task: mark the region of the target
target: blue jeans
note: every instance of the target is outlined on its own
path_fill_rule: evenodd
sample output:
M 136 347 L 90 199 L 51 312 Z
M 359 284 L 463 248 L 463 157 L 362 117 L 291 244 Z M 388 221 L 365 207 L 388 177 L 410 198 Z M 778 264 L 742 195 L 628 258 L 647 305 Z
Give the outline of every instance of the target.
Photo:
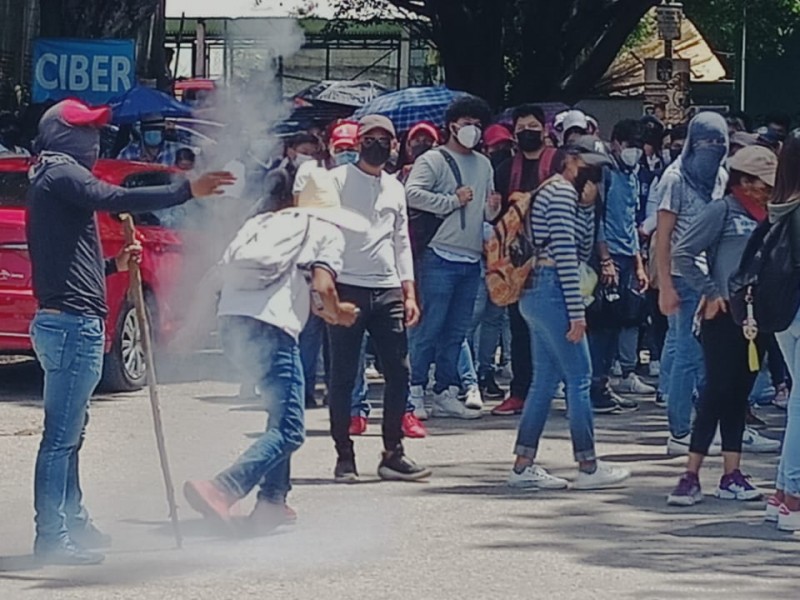
M 306 404 L 313 405 L 315 402 L 315 392 L 317 376 L 317 369 L 320 352 L 322 348 L 325 334 L 325 323 L 322 318 L 316 315 L 312 314 L 309 319 L 299 338 L 299 348 L 302 364 L 305 387 L 305 394 L 308 400 Z
M 462 385 L 458 367 L 460 356 L 472 318 L 480 277 L 480 264 L 450 262 L 441 258 L 428 248 L 420 263 L 419 286 L 422 318 L 418 326 L 410 331 L 410 337 L 411 385 L 426 386 L 430 364 L 436 363 L 434 393 L 440 393 L 450 387 Z
M 555 268 L 543 267 L 538 269 L 535 275 L 532 289 L 524 291 L 519 304 L 521 313 L 530 328 L 533 360 L 533 380 L 524 407 L 518 431 L 515 450 L 517 456 L 535 458 L 548 415 L 553 397 L 560 382 L 565 381 L 567 403 L 574 457 L 576 461 L 591 461 L 596 459 L 590 390 L 592 374 L 589 347 L 586 336 L 577 344 L 566 339 L 570 324 L 563 292 Z
M 68 538 L 68 531 L 86 524 L 88 516 L 83 507 L 79 476 L 79 455 L 88 421 L 90 398 L 101 378 L 105 341 L 103 320 L 96 317 L 85 317 L 63 313 L 53 314 L 39 311 L 31 324 L 30 332 L 35 352 L 44 371 L 44 430 L 36 461 L 34 484 L 37 540 L 47 543 L 57 543 Z
M 298 343 L 291 336 L 274 326 L 249 317 L 227 316 L 220 318 L 220 334 L 223 348 L 229 360 L 257 383 L 269 414 L 265 433 L 243 453 L 231 467 L 216 476 L 215 481 L 223 489 L 235 497 L 244 498 L 256 485 L 260 485 L 259 499 L 276 503 L 284 503 L 290 489 L 290 456 L 304 443 L 304 379 Z
M 473 351 L 472 355 L 479 380 L 483 380 L 494 374 L 494 360 L 504 323 L 505 309 L 493 303 L 489 296 L 485 281 L 482 276 L 477 293 L 472 321 L 468 339 Z
M 786 331 L 776 334 L 776 337 L 792 379 L 796 383 L 792 387 L 787 409 L 788 413 L 782 452 L 777 475 L 776 488 L 796 497 L 800 496 L 800 382 L 800 337 L 800 311 L 790 326 Z
M 668 398 L 669 394 L 669 387 L 675 355 L 675 327 L 671 325 L 674 321 L 674 316 L 670 316 L 668 319 L 669 326 L 666 334 L 663 348 L 661 354 L 661 368 L 659 378 L 658 391 L 664 398 Z
M 668 403 L 667 409 L 670 432 L 675 437 L 683 437 L 691 432 L 691 426 L 694 392 L 702 387 L 705 375 L 705 369 L 701 345 L 693 331 L 693 322 L 695 313 L 700 301 L 700 294 L 688 285 L 682 277 L 673 277 L 673 282 L 680 301 L 678 313 L 670 317 L 668 337 L 673 334 L 674 356 L 671 364 Z

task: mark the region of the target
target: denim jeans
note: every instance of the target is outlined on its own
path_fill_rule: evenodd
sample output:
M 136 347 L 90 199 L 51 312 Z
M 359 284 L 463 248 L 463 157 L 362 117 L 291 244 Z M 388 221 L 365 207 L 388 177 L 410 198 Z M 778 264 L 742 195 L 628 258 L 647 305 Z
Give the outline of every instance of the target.
M 800 496 L 800 382 L 800 337 L 800 311 L 786 331 L 776 334 L 776 337 L 792 379 L 796 383 L 792 387 L 787 409 L 788 413 L 782 452 L 778 468 L 776 488 L 796 497 Z
M 675 355 L 675 335 L 676 327 L 674 324 L 674 314 L 667 318 L 668 326 L 661 355 L 661 366 L 658 387 L 658 391 L 664 399 L 668 399 L 669 393 L 669 387 Z
M 520 310 L 530 329 L 533 360 L 533 381 L 525 403 L 518 431 L 515 452 L 517 456 L 535 458 L 549 412 L 552 400 L 559 382 L 565 381 L 567 403 L 574 457 L 576 461 L 590 461 L 596 458 L 595 451 L 592 409 L 590 399 L 591 373 L 591 360 L 586 336 L 577 344 L 567 340 L 566 335 L 570 326 L 564 295 L 555 269 L 550 267 L 540 267 L 535 274 L 532 289 L 525 290 L 519 303 Z
M 220 317 L 220 334 L 223 348 L 229 360 L 257 383 L 268 414 L 266 432 L 244 452 L 232 466 L 216 476 L 215 480 L 225 491 L 238 498 L 245 498 L 256 485 L 260 485 L 259 498 L 274 503 L 283 503 L 290 490 L 290 456 L 304 443 L 304 378 L 298 343 L 291 336 L 274 326 L 250 317 L 238 316 Z
M 322 318 L 316 315 L 312 314 L 309 319 L 299 338 L 299 348 L 301 359 L 304 378 L 306 402 L 307 406 L 315 404 L 315 392 L 317 377 L 317 368 L 319 359 L 320 351 L 323 346 L 325 335 L 325 323 Z M 326 367 L 326 377 L 328 375 Z
M 410 337 L 411 385 L 426 386 L 430 364 L 436 363 L 434 393 L 439 393 L 452 386 L 460 386 L 459 366 L 460 355 L 465 344 L 469 327 L 472 320 L 475 300 L 480 282 L 480 266 L 476 263 L 462 263 L 446 261 L 427 248 L 421 260 L 419 284 L 422 318 Z
M 44 429 L 36 461 L 34 486 L 37 539 L 47 543 L 56 543 L 67 538 L 69 529 L 78 529 L 87 522 L 88 516 L 83 506 L 79 475 L 79 455 L 88 421 L 90 398 L 101 378 L 105 341 L 103 320 L 99 318 L 39 311 L 30 326 L 30 334 L 35 352 L 44 371 Z
M 467 339 L 469 343 L 478 377 L 480 382 L 494 374 L 494 359 L 503 328 L 505 311 L 503 307 L 495 305 L 489 296 L 484 277 L 485 271 L 482 264 L 481 275 L 481 280 L 478 287 L 470 330 Z
M 521 314 L 519 303 L 510 305 L 508 310 L 511 334 L 511 361 L 513 377 L 510 386 L 510 395 L 524 400 L 528 395 L 532 379 L 532 367 L 533 361 L 531 353 L 531 341 L 529 328 L 527 323 Z
M 680 299 L 679 311 L 670 318 L 670 331 L 674 336 L 674 357 L 671 364 L 667 413 L 670 431 L 674 437 L 683 437 L 691 432 L 691 427 L 694 391 L 702 388 L 705 374 L 702 349 L 698 340 L 693 331 L 694 315 L 699 304 L 701 296 L 681 277 L 673 277 L 674 286 Z

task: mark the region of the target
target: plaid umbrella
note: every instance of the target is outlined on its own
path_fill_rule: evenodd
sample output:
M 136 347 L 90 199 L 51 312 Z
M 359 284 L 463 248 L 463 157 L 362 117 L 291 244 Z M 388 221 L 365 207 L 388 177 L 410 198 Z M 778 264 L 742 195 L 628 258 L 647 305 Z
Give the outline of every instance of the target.
M 440 126 L 443 125 L 445 111 L 453 100 L 466 94 L 464 92 L 454 91 L 444 87 L 415 87 L 389 93 L 379 96 L 356 111 L 353 117 L 358 118 L 371 114 L 381 114 L 392 120 L 399 134 L 408 130 L 415 124 L 421 121 L 430 121 Z

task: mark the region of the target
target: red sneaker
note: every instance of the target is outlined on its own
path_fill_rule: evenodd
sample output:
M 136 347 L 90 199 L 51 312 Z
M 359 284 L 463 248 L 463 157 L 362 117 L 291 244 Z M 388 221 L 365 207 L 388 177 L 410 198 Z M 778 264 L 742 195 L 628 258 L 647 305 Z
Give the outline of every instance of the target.
M 184 486 L 184 496 L 192 508 L 207 518 L 216 518 L 228 523 L 231 519 L 230 508 L 239 500 L 220 489 L 213 481 L 187 481 Z
M 403 417 L 402 422 L 402 430 L 405 436 L 409 438 L 424 438 L 428 435 L 426 429 L 420 420 L 415 416 L 413 412 L 406 412 Z
M 365 433 L 368 425 L 368 421 L 366 417 L 362 416 L 355 416 L 351 418 L 349 429 L 349 434 L 352 436 L 359 436 Z
M 497 416 L 508 416 L 521 414 L 524 406 L 524 400 L 515 396 L 509 396 L 499 405 L 492 410 L 490 414 Z
M 258 535 L 265 535 L 270 533 L 278 527 L 282 525 L 292 525 L 296 523 L 298 517 L 296 512 L 286 504 L 274 503 L 259 499 L 247 520 L 249 532 Z

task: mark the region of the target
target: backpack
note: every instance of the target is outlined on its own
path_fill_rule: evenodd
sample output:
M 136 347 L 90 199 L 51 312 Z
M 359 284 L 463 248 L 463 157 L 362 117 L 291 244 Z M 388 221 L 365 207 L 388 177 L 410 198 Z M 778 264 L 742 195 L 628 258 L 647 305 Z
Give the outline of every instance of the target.
M 774 223 L 766 222 L 760 224 L 751 235 L 737 270 L 729 280 L 731 314 L 735 321 L 744 327 L 756 327 L 759 332 L 774 333 L 786 330 L 794 319 L 800 307 L 800 267 L 792 250 L 792 239 L 791 214 Z
M 288 211 L 258 215 L 248 220 L 237 233 L 234 239 L 223 254 L 222 263 L 223 282 L 234 289 L 242 291 L 256 291 L 265 290 L 291 272 L 309 236 L 311 217 Z

